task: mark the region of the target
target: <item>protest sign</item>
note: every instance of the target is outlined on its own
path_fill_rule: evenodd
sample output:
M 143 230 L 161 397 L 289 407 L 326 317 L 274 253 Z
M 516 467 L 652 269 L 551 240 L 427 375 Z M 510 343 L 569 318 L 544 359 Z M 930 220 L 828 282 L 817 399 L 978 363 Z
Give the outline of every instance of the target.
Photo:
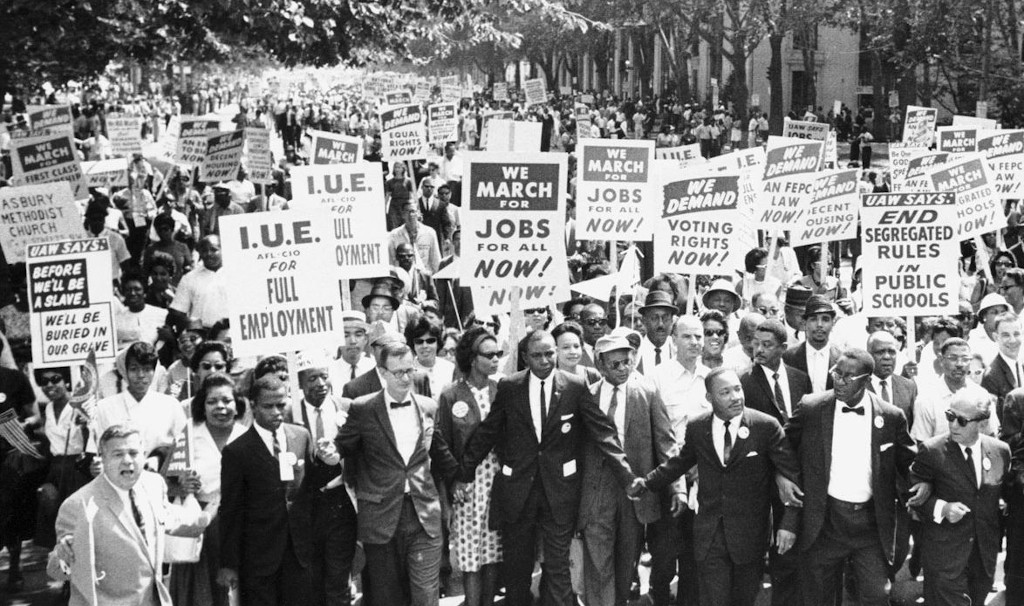
M 105 188 L 112 192 L 118 188 L 128 187 L 128 160 L 123 158 L 88 162 L 80 162 L 88 187 Z
M 293 196 L 292 207 L 299 208 L 314 206 L 326 206 L 331 212 L 333 231 L 331 240 L 334 245 L 334 261 L 328 266 L 336 268 L 338 279 L 352 279 L 376 277 L 388 274 L 388 255 L 382 168 L 380 163 L 361 163 L 297 166 L 290 171 Z
M 29 185 L 65 181 L 71 183 L 73 199 L 87 199 L 89 195 L 85 179 L 75 151 L 75 146 L 71 134 L 57 134 L 38 137 L 12 140 L 10 149 L 14 176 L 18 185 Z
M 699 142 L 691 144 L 668 148 L 655 148 L 655 159 L 669 159 L 678 161 L 677 167 L 683 168 L 695 164 L 704 164 L 707 160 L 701 155 Z
M 859 175 L 858 169 L 843 169 L 819 175 L 814 182 L 812 196 L 806 200 L 802 209 L 801 218 L 793 228 L 791 245 L 795 246 L 840 240 L 853 239 L 857 237 L 857 223 L 859 214 L 860 194 L 858 189 Z
M 112 152 L 115 156 L 128 158 L 135 154 L 142 154 L 141 127 L 141 117 L 123 114 L 113 114 L 107 116 L 106 121 L 108 138 L 111 144 Z
M 907 175 L 909 162 L 915 150 L 920 150 L 921 148 L 912 147 L 905 143 L 899 142 L 891 142 L 889 145 L 889 151 L 890 171 L 892 188 L 897 191 L 903 191 L 902 184 Z
M 958 292 L 960 284 L 958 272 L 959 240 L 956 236 L 957 216 L 955 194 L 947 192 L 925 194 L 907 193 L 863 194 L 862 199 L 862 257 L 859 265 L 863 273 L 863 312 L 868 316 L 914 316 L 938 314 L 956 314 L 958 310 Z
M 245 143 L 244 164 L 248 171 L 249 178 L 253 183 L 262 184 L 274 183 L 273 170 L 273 161 L 270 148 L 270 134 L 267 129 L 256 127 L 246 127 L 244 137 Z
M 168 478 L 181 478 L 187 475 L 188 471 L 194 468 L 192 455 L 193 449 L 193 433 L 192 424 L 188 423 L 185 427 L 183 432 L 176 438 L 175 443 L 168 457 L 166 468 L 163 472 L 163 475 Z
M 524 84 L 525 102 L 526 107 L 547 103 L 547 98 L 546 83 L 544 78 L 527 79 Z
M 498 101 L 507 101 L 509 97 L 508 96 L 508 84 L 505 82 L 497 82 L 494 83 L 492 92 L 493 100 Z
M 468 152 L 465 156 L 465 172 L 462 203 L 463 245 L 461 284 L 465 286 L 523 287 L 568 284 L 569 280 L 565 246 L 565 193 L 567 185 L 567 155 L 561 154 Z
M 441 144 L 458 140 L 458 116 L 456 103 L 441 103 L 428 106 L 428 143 L 435 144 Z
M 742 269 L 745 250 L 735 249 L 737 242 L 733 235 L 743 218 L 740 209 L 740 171 L 736 170 L 709 174 L 705 167 L 690 167 L 681 172 L 656 168 L 665 165 L 672 166 L 671 161 L 662 160 L 655 163 L 657 174 L 664 176 L 658 221 L 654 230 L 654 272 L 674 272 L 686 274 L 731 274 L 738 269 Z
M 221 181 L 228 181 L 236 178 L 241 164 L 244 142 L 244 129 L 232 132 L 213 135 L 207 138 L 207 148 L 200 166 L 200 180 L 209 183 L 215 183 Z
M 180 116 L 174 115 L 169 119 L 166 130 L 162 133 L 158 149 L 160 158 L 170 162 L 174 161 L 178 147 L 178 143 L 180 134 Z
M 427 157 L 426 129 L 424 123 L 424 114 L 421 106 L 413 104 L 395 107 L 381 112 L 382 159 L 388 162 L 409 160 Z
M 224 261 L 234 267 L 245 267 L 246 271 L 229 274 L 227 289 L 233 351 L 240 357 L 335 346 L 342 331 L 339 293 L 323 286 L 324 269 L 332 265 L 332 214 L 329 208 L 313 206 L 274 213 L 259 213 L 225 216 L 220 218 L 220 232 Z
M 595 101 L 593 94 L 581 94 L 579 99 L 581 103 L 589 105 L 594 105 Z
M 460 99 L 461 95 L 461 89 L 458 75 L 442 76 L 440 82 L 441 99 L 445 101 L 456 101 Z
M 81 234 L 82 224 L 79 211 L 71 194 L 70 184 L 66 182 L 55 182 L 28 186 L 0 188 L 0 242 L 7 263 L 25 262 L 25 250 L 27 245 L 58 241 L 73 238 Z
M 759 228 L 778 231 L 789 230 L 801 220 L 801 208 L 811 196 L 816 173 L 820 165 L 824 142 L 802 139 L 778 137 L 769 137 L 762 181 L 762 192 L 755 217 L 755 221 Z
M 423 104 L 429 103 L 432 95 L 432 90 L 430 84 L 424 81 L 421 81 L 416 83 L 412 102 Z
M 328 164 L 340 164 L 353 163 L 362 161 L 362 138 L 316 130 L 308 130 L 312 139 L 311 150 L 311 164 L 317 165 Z
M 907 105 L 902 139 L 903 143 L 912 147 L 920 147 L 927 148 L 932 144 L 937 118 L 937 109 Z
M 512 287 L 498 287 L 476 286 L 471 288 L 473 303 L 473 310 L 477 317 L 484 315 L 506 314 L 512 305 Z M 569 300 L 572 296 L 568 284 L 543 286 L 529 285 L 520 288 L 519 309 L 528 309 L 552 306 Z
M 410 91 L 403 90 L 401 91 L 397 91 L 385 93 L 384 98 L 386 106 L 408 105 L 413 103 L 413 97 Z
M 579 142 L 578 153 L 581 161 L 577 191 L 577 239 L 592 240 L 648 241 L 652 238 L 654 226 L 650 220 L 657 208 L 657 188 L 652 176 L 654 141 L 587 139 Z
M 828 137 L 829 127 L 827 123 L 793 120 L 784 120 L 783 137 L 788 137 L 821 141 L 826 141 Z
M 42 106 L 28 106 L 27 111 L 28 122 L 31 128 L 31 136 L 39 136 L 63 134 L 73 135 L 73 116 L 70 105 L 44 105 Z
M 952 118 L 952 128 L 966 128 L 991 130 L 998 129 L 998 124 L 997 120 L 978 117 L 974 116 L 954 115 Z
M 487 150 L 488 140 L 489 123 L 493 120 L 513 120 L 514 116 L 513 112 L 509 111 L 502 111 L 500 112 L 494 112 L 484 113 L 481 117 L 481 122 L 480 131 L 481 135 L 480 144 L 481 149 Z
M 973 128 L 963 128 L 944 126 L 938 128 L 936 134 L 937 137 L 936 146 L 937 151 L 955 153 L 965 153 L 977 151 L 977 129 Z
M 921 148 L 912 148 L 908 161 L 901 191 L 908 192 L 928 193 L 934 191 L 928 173 L 949 161 L 959 156 L 946 152 L 936 152 Z
M 839 168 L 838 149 L 838 143 L 837 132 L 833 130 L 828 132 L 824 153 L 824 166 L 826 167 Z
M 115 357 L 115 328 L 113 314 L 112 263 L 108 240 L 102 237 L 28 245 L 26 255 L 33 365 L 39 369 L 85 362 L 91 352 L 95 352 L 97 362 L 113 362 Z
M 486 124 L 486 141 L 485 150 L 497 152 L 501 151 L 514 152 L 539 152 L 541 147 L 542 127 L 541 122 L 531 122 L 507 120 L 489 120 Z
M 177 147 L 175 153 L 175 159 L 178 163 L 186 165 L 192 168 L 201 164 L 207 148 L 207 136 L 217 133 L 219 129 L 219 120 L 188 116 L 182 116 L 179 121 L 179 132 L 177 140 Z
M 995 184 L 997 195 L 1003 199 L 1016 199 L 1024 197 L 1024 130 L 986 130 L 978 131 L 977 151 L 985 156 Z
M 932 191 L 941 192 L 953 192 L 957 194 L 956 203 L 958 226 L 957 239 L 962 240 L 1006 227 L 1006 217 L 1003 211 L 1002 202 L 995 190 L 995 184 L 988 171 L 988 164 L 982 154 L 966 154 L 927 173 L 933 185 Z

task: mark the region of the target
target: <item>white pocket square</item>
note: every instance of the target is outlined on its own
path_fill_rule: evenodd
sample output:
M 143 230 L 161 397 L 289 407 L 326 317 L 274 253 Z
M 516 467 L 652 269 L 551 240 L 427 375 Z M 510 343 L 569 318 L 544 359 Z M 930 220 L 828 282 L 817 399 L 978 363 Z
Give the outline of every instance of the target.
M 884 452 L 893 446 L 893 443 L 889 442 L 891 443 L 887 443 L 880 446 L 880 452 Z
M 758 455 L 758 452 L 756 451 L 750 451 L 746 456 L 746 458 L 753 457 Z
M 574 417 L 574 413 L 568 413 L 570 414 L 561 415 L 560 418 L 563 421 L 569 420 L 573 418 Z

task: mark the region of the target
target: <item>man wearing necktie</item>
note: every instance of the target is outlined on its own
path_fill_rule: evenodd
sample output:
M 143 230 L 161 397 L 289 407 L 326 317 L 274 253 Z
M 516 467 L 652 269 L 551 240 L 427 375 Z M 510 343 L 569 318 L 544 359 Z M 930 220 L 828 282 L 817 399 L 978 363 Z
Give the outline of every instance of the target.
M 771 510 L 777 505 L 775 476 L 780 475 L 793 484 L 800 483 L 798 463 L 780 425 L 773 417 L 744 406 L 744 390 L 734 370 L 722 367 L 710 371 L 705 380 L 707 397 L 713 410 L 688 421 L 680 452 L 631 486 L 629 494 L 634 497 L 663 489 L 695 465 L 701 482 L 697 497 L 698 507 L 694 521 L 694 555 L 698 566 L 699 601 L 702 606 L 753 606 L 758 595 L 763 575 L 765 551 L 769 548 Z M 774 535 L 775 551 L 787 553 L 796 541 L 797 510 L 786 506 L 782 522 Z
M 996 408 L 997 416 L 1001 422 L 1002 416 L 1003 404 L 1006 394 L 1013 390 L 1022 386 L 1021 380 L 1024 373 L 1019 357 L 1022 343 L 1022 330 L 1018 316 L 1012 312 L 1006 312 L 995 318 L 996 326 L 995 334 L 998 353 L 987 368 L 981 382 L 981 386 L 996 397 Z
M 870 335 L 867 342 L 867 349 L 874 361 L 874 370 L 867 388 L 882 399 L 885 403 L 891 404 L 902 410 L 907 420 L 908 428 L 913 426 L 913 411 L 918 392 L 916 382 L 895 374 L 898 345 L 896 339 L 889 331 L 877 331 Z
M 310 490 L 306 474 L 312 450 L 310 434 L 304 428 L 283 422 L 288 403 L 287 385 L 273 374 L 259 378 L 250 391 L 254 424 L 251 429 L 222 450 L 220 523 L 221 533 L 221 568 L 217 579 L 222 585 L 240 589 L 241 605 L 246 606 L 307 605 L 308 601 L 311 542 Z
M 407 344 L 391 341 L 380 349 L 378 363 L 385 389 L 358 398 L 351 404 L 347 420 L 338 431 L 335 444 L 346 465 L 354 463 L 356 468 L 358 539 L 362 542 L 366 558 L 365 593 L 369 606 L 437 606 L 439 598 L 439 576 L 443 543 L 440 504 L 434 474 L 446 480 L 453 480 L 458 466 L 440 435 L 434 432 L 438 404 L 428 397 L 413 393 L 414 357 Z
M 493 448 L 500 452 L 502 467 L 495 479 L 492 502 L 491 525 L 502 530 L 504 555 L 503 568 L 509 606 L 530 606 L 533 602 L 530 588 L 539 536 L 544 554 L 541 605 L 546 606 L 569 606 L 574 603 L 569 570 L 569 549 L 580 504 L 581 466 L 587 444 L 596 448 L 608 464 L 608 472 L 623 490 L 628 487 L 634 476 L 617 437 L 618 431 L 580 378 L 555 369 L 555 340 L 546 330 L 535 330 L 526 337 L 526 361 L 528 368 L 500 381 L 491 411 L 470 439 L 464 453 L 460 480 L 472 481 L 476 467 Z
M 787 350 L 783 356 L 785 363 L 808 374 L 811 381 L 813 392 L 820 392 L 833 387 L 831 376 L 828 371 L 835 365 L 840 353 L 840 349 L 830 343 L 830 336 L 835 322 L 836 312 L 831 302 L 823 295 L 812 295 L 807 301 L 803 314 L 806 340 Z
M 338 347 L 337 357 L 334 361 L 332 383 L 337 391 L 341 392 L 344 385 L 375 368 L 376 364 L 374 358 L 366 352 L 370 327 L 363 312 L 357 311 L 342 311 L 344 338 L 344 343 Z
M 844 565 L 849 558 L 857 581 L 860 605 L 883 606 L 888 604 L 888 580 L 895 558 L 894 538 L 898 511 L 906 506 L 900 493 L 916 451 L 902 411 L 867 390 L 874 368 L 874 360 L 866 350 L 850 349 L 843 353 L 831 372 L 835 390 L 805 397 L 785 428 L 788 439 L 799 455 L 803 489 L 800 531 L 797 550 L 803 561 L 802 588 L 804 606 L 817 606 L 834 603 Z M 926 486 L 915 486 L 909 491 L 917 497 L 910 504 L 922 503 L 927 494 Z
M 781 359 L 786 349 L 786 328 L 777 320 L 765 320 L 754 330 L 753 347 L 753 367 L 740 377 L 746 406 L 770 415 L 783 425 L 794 413 L 802 398 L 812 392 L 811 383 L 806 374 L 785 364 Z M 774 550 L 770 553 L 769 570 L 772 581 L 772 606 L 791 606 L 800 604 L 800 560 L 794 552 L 780 553 Z M 774 531 L 781 527 L 784 505 L 777 495 L 773 495 Z
M 937 436 L 922 443 L 911 469 L 912 480 L 933 484 L 932 495 L 917 509 L 923 520 L 924 599 L 929 606 L 983 604 L 992 586 L 996 562 L 1002 539 L 1000 500 L 1007 489 L 1011 455 L 1008 445 L 995 438 L 984 434 L 982 428 L 990 417 L 991 398 L 974 396 L 962 392 L 954 395 L 945 414 L 950 434 Z
M 583 535 L 583 560 L 584 602 L 589 606 L 618 606 L 627 603 L 634 571 L 643 544 L 644 526 L 659 520 L 662 515 L 660 494 L 650 494 L 632 503 L 617 481 L 610 464 L 596 447 L 588 444 L 583 465 L 583 482 L 577 528 Z M 634 348 L 624 336 L 608 335 L 598 339 L 595 348 L 597 368 L 604 379 L 589 387 L 601 410 L 614 424 L 630 466 L 636 474 L 645 474 L 668 459 L 676 445 L 667 412 L 659 394 L 651 382 L 633 373 L 636 355 Z M 680 484 L 681 494 L 674 494 L 678 508 L 685 508 L 685 481 Z

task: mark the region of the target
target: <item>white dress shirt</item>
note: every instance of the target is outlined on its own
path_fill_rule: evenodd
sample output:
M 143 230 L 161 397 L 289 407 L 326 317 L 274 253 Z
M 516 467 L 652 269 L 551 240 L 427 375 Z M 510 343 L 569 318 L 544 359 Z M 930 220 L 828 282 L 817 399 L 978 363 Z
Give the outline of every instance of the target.
M 983 470 L 982 463 L 983 456 L 980 450 L 980 439 L 977 439 L 973 444 L 969 445 L 958 444 L 962 456 L 966 461 L 967 456 L 966 449 L 971 447 L 975 476 L 976 487 L 980 487 L 982 479 Z M 942 510 L 948 502 L 942 499 L 936 499 L 933 515 L 935 523 L 941 523 L 943 519 Z
M 44 431 L 49 442 L 50 454 L 57 456 L 72 456 L 84 453 L 85 445 L 82 429 L 76 422 L 77 414 L 74 407 L 67 403 L 63 406 L 58 419 L 54 413 L 54 405 L 48 402 L 44 406 L 49 410 L 46 410 Z
M 827 491 L 828 495 L 838 500 L 855 503 L 864 503 L 872 498 L 872 469 L 871 456 L 873 411 L 870 399 L 863 395 L 859 402 L 851 408 L 863 407 L 864 415 L 841 411 L 847 404 L 836 399 L 834 407 L 834 424 L 832 437 L 830 478 Z
M 545 394 L 545 400 L 547 411 L 550 415 L 550 409 L 552 400 L 554 373 L 548 375 L 546 379 L 542 380 L 531 372 L 529 376 L 529 391 L 531 415 L 534 424 L 538 442 L 540 442 L 542 437 L 543 423 L 543 418 L 541 414 L 540 400 L 541 386 L 542 381 Z
M 391 404 L 397 402 L 385 388 L 384 393 L 385 403 L 394 434 L 395 439 L 398 450 L 404 461 L 408 464 L 420 438 L 420 423 L 418 409 L 413 400 L 413 395 L 411 391 L 406 395 L 406 401 L 410 402 L 409 406 L 392 407 Z M 408 482 L 406 482 L 406 492 L 409 491 Z
M 143 527 L 139 529 L 144 537 L 146 544 L 146 550 L 150 559 L 155 561 L 155 521 L 151 507 L 148 501 L 149 497 L 141 487 L 142 482 L 136 482 L 134 489 L 136 506 L 142 518 Z M 126 514 L 135 522 L 129 491 L 116 486 L 104 473 L 104 478 L 119 496 Z
M 883 380 L 873 373 L 870 378 L 873 391 L 881 399 L 892 405 L 895 397 L 893 380 L 892 375 Z M 890 399 L 886 401 L 883 397 L 882 383 L 886 382 L 886 390 Z
M 812 384 L 812 392 L 819 392 L 826 390 L 829 367 L 829 348 L 828 343 L 820 350 L 814 348 L 811 344 L 807 343 L 805 350 L 808 374 Z
M 274 456 L 273 437 L 276 434 L 278 440 L 279 450 L 282 453 L 287 451 L 287 442 L 286 433 L 280 425 L 274 433 L 266 429 L 254 422 L 253 426 L 264 443 L 271 455 Z
M 315 407 L 303 398 L 302 402 L 305 412 L 305 416 L 309 424 L 310 435 L 316 440 L 317 415 L 320 415 L 323 425 L 323 433 L 322 437 L 334 442 L 337 435 L 339 425 L 344 425 L 344 419 L 339 421 L 339 413 L 329 395 L 324 400 L 319 407 Z M 296 418 L 292 421 L 298 421 Z
M 676 358 L 664 362 L 655 369 L 647 374 L 653 381 L 665 405 L 677 443 L 684 443 L 686 425 L 689 420 L 711 410 L 711 405 L 706 396 L 705 379 L 710 370 L 698 361 L 693 372 L 688 371 Z
M 712 415 L 712 438 L 714 447 L 717 454 L 723 465 L 727 464 L 724 451 L 725 437 L 725 429 L 724 421 L 716 415 Z M 736 447 L 738 432 L 743 416 L 739 415 L 730 419 L 730 424 L 728 429 L 731 439 L 732 449 Z
M 778 381 L 780 386 L 787 419 L 792 416 L 793 410 L 793 405 L 790 401 L 790 396 L 787 372 L 785 371 L 785 367 L 780 361 L 778 371 L 774 371 L 763 365 L 759 365 L 767 380 L 769 388 L 769 394 L 774 400 L 775 386 L 776 381 L 772 376 L 777 372 L 779 376 Z
M 620 445 L 624 445 L 625 435 L 624 431 L 625 427 L 626 396 L 627 392 L 625 383 L 616 387 L 618 388 L 617 400 L 617 406 L 613 420 L 617 429 Z M 599 404 L 601 411 L 607 415 L 610 409 L 613 392 L 616 388 L 606 380 L 602 380 L 599 392 Z
M 646 335 L 642 340 L 637 355 L 638 360 L 637 364 L 637 368 L 643 368 L 643 375 L 650 376 L 657 365 L 656 360 L 657 356 L 656 347 Z M 661 362 L 663 364 L 670 360 L 675 360 L 677 351 L 674 342 L 672 338 L 667 338 L 665 342 L 660 346 Z
M 943 415 L 949 407 L 953 394 L 943 377 L 930 381 L 917 381 L 919 393 L 914 405 L 914 421 L 910 436 L 919 443 L 934 437 L 948 434 L 948 424 Z M 967 380 L 964 387 L 956 392 L 963 392 L 967 398 L 992 398 L 991 394 L 979 385 Z M 981 431 L 988 435 L 995 435 L 999 426 L 995 405 L 990 407 L 990 419 L 988 424 L 981 424 Z

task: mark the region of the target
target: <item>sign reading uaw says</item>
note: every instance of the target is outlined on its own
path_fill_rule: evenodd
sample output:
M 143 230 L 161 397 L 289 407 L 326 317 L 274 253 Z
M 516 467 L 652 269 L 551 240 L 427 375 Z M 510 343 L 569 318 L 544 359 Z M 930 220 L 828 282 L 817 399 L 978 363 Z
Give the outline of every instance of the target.
M 585 240 L 607 240 L 650 241 L 653 235 L 654 223 L 650 219 L 655 213 L 655 188 L 651 186 L 652 162 L 654 154 L 654 141 L 583 139 L 580 143 L 582 163 L 577 192 L 577 238 Z
M 901 193 L 863 194 L 861 208 L 863 260 L 863 311 L 868 315 L 922 315 L 956 313 L 960 283 L 957 268 L 958 251 L 956 194 L 948 192 L 934 193 Z
M 269 353 L 333 347 L 342 329 L 339 296 L 333 288 L 323 288 L 323 270 L 332 265 L 330 244 L 333 240 L 330 209 L 321 207 L 310 207 L 275 213 L 257 213 L 222 217 L 220 233 L 225 261 L 235 267 L 245 267 L 247 271 L 231 273 L 228 291 L 233 349 L 241 356 L 265 355 Z
M 567 181 L 567 156 L 563 154 L 507 153 L 477 152 L 466 154 L 462 207 L 464 211 L 463 248 L 460 283 L 464 286 L 505 286 L 555 285 L 568 283 L 568 269 L 565 251 L 565 196 Z
M 116 354 L 113 312 L 112 267 L 108 240 L 103 237 L 28 245 L 26 254 L 29 294 L 30 326 L 33 362 L 38 369 L 84 362 L 91 352 L 95 352 L 97 362 L 113 362 Z

